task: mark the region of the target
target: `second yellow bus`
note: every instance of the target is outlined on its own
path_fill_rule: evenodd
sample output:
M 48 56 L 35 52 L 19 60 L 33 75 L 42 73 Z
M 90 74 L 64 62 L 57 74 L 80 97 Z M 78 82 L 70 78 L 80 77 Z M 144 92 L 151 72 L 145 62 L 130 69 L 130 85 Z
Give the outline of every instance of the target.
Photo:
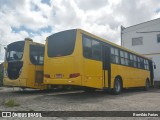
M 39 43 L 33 42 L 34 41 L 29 38 L 27 38 L 23 41 L 19 41 L 11 43 L 7 46 L 6 51 L 5 59 L 4 64 L 4 74 L 3 85 L 6 86 L 14 87 L 29 88 L 43 89 L 47 89 L 47 85 L 44 85 L 43 82 L 43 72 L 44 54 L 44 45 Z

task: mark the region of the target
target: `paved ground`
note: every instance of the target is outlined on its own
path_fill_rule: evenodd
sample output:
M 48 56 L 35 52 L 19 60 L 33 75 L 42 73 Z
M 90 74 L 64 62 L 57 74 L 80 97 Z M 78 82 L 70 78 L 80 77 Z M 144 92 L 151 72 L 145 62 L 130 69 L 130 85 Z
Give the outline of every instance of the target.
M 148 91 L 144 91 L 141 89 L 134 89 L 124 90 L 122 94 L 118 95 L 111 95 L 107 93 L 105 93 L 101 91 L 97 91 L 92 93 L 88 93 L 81 91 L 56 92 L 52 91 L 49 92 L 45 92 L 37 90 L 33 90 L 21 91 L 17 88 L 13 89 L 14 88 L 9 88 L 1 87 L 0 90 L 0 110 L 3 111 L 160 111 L 160 89 L 152 89 Z M 20 106 L 10 107 L 7 106 L 3 103 L 11 99 L 15 101 Z M 63 117 L 61 118 L 49 118 L 52 119 L 57 119 L 55 120 L 64 119 L 68 119 Z M 82 118 L 85 119 L 98 119 L 96 118 Z M 68 118 L 71 119 L 76 119 L 78 120 L 80 118 Z M 149 119 L 156 119 L 158 120 L 158 118 L 146 118 Z M 128 120 L 127 118 L 123 118 L 123 120 Z M 115 119 L 113 118 L 106 118 L 109 119 Z M 135 118 L 138 119 L 143 119 L 141 118 Z M 107 119 L 105 118 L 100 118 L 103 119 Z M 129 118 L 132 119 L 136 119 L 134 118 Z

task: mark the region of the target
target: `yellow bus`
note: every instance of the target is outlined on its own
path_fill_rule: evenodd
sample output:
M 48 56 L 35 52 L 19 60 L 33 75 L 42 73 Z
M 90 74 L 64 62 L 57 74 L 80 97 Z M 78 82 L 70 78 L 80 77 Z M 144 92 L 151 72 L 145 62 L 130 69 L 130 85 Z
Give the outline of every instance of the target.
M 84 90 L 105 89 L 111 89 L 115 94 L 119 94 L 122 90 L 122 88 L 137 87 L 143 87 L 147 90 L 153 82 L 153 74 L 152 61 L 149 59 L 131 51 L 124 48 L 92 34 L 80 29 L 71 29 L 73 30 L 68 30 L 56 33 L 48 37 L 47 38 L 45 46 L 44 69 L 44 84 L 60 85 L 64 85 L 83 86 Z
M 29 38 L 27 38 L 23 41 L 20 41 L 14 42 L 8 45 L 7 46 L 5 49 L 6 53 L 5 51 L 4 71 L 4 74 L 3 85 L 6 86 L 26 88 L 47 89 L 47 86 L 43 84 L 43 72 L 44 54 L 44 45 L 39 43 L 33 42 L 33 40 Z

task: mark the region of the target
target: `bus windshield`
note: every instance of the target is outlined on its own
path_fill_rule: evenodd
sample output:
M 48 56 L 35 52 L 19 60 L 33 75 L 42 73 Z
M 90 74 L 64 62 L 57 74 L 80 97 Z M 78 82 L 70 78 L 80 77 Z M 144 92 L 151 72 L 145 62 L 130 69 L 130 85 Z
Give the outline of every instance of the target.
M 76 35 L 76 30 L 68 30 L 66 31 L 60 32 L 52 35 L 48 37 L 48 56 L 51 57 L 55 57 L 66 56 L 72 54 L 73 50 L 74 50 Z
M 23 55 L 24 45 L 24 41 L 17 41 L 19 42 L 15 42 L 8 45 L 7 48 L 6 60 L 9 61 L 14 61 L 21 60 Z

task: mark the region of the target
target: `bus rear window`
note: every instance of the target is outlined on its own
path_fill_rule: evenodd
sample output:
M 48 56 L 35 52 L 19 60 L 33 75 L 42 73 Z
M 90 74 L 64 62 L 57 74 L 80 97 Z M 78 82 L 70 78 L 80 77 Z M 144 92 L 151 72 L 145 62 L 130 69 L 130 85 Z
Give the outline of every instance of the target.
M 30 45 L 30 62 L 31 60 L 32 64 L 37 65 L 43 65 L 44 61 L 44 47 L 43 46 L 35 45 Z
M 68 31 L 63 31 L 52 35 L 48 37 L 48 56 L 51 57 L 55 57 L 66 56 L 72 54 L 74 49 L 76 37 L 76 30 L 66 30 Z

